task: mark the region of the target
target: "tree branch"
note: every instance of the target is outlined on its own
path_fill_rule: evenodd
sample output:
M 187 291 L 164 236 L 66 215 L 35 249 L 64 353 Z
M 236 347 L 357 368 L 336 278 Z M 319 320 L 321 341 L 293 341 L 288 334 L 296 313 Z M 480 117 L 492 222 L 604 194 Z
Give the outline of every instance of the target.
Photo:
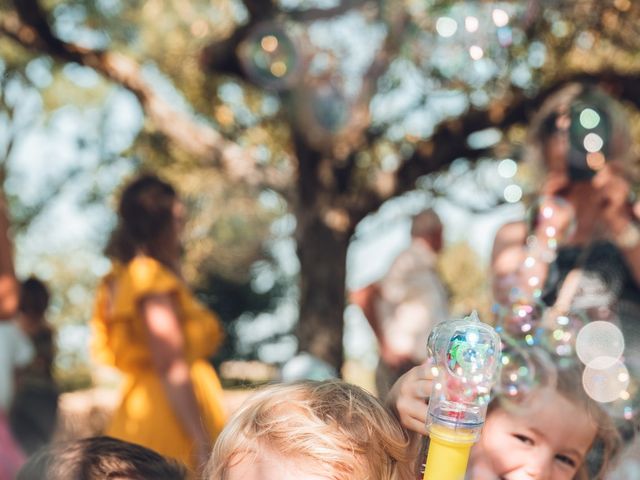
M 430 138 L 417 143 L 413 153 L 393 172 L 381 173 L 376 180 L 357 201 L 357 212 L 375 211 L 385 201 L 415 188 L 415 182 L 420 177 L 441 170 L 458 158 L 466 158 L 471 161 L 486 156 L 491 150 L 475 150 L 469 147 L 467 142 L 470 134 L 494 127 L 504 132 L 516 124 L 524 124 L 548 97 L 569 83 L 574 82 L 598 84 L 622 100 L 629 101 L 640 109 L 640 72 L 621 73 L 613 70 L 604 70 L 599 72 L 571 74 L 559 77 L 545 86 L 534 96 L 529 96 L 522 90 L 515 88 L 501 99 L 494 101 L 487 110 L 470 109 L 459 117 L 442 122 Z
M 185 114 L 176 110 L 157 95 L 150 85 L 143 79 L 139 65 L 132 59 L 115 52 L 91 50 L 71 43 L 64 42 L 54 37 L 52 41 L 45 41 L 53 36 L 44 18 L 34 16 L 39 9 L 38 1 L 34 0 L 18 0 L 22 5 L 21 10 L 30 11 L 28 21 L 34 23 L 24 24 L 16 14 L 8 14 L 0 19 L 0 32 L 28 49 L 49 55 L 61 61 L 73 62 L 89 67 L 132 92 L 138 99 L 147 116 L 155 127 L 173 143 L 184 151 L 201 159 L 205 164 L 221 168 L 232 180 L 246 182 L 253 185 L 259 185 L 265 183 L 266 167 L 258 166 L 253 158 L 249 157 L 239 145 L 222 137 L 214 128 L 203 123 L 199 123 Z M 277 171 L 269 172 L 269 187 L 278 190 L 286 187 L 288 178 L 281 178 Z
M 388 70 L 389 66 L 399 51 L 404 40 L 404 31 L 409 19 L 408 15 L 404 9 L 389 9 L 388 32 L 382 45 L 374 57 L 363 77 L 360 93 L 353 106 L 351 118 L 347 126 L 343 129 L 343 133 L 336 138 L 335 143 L 338 150 L 342 152 L 343 157 L 359 149 L 367 140 L 367 130 L 371 124 L 370 109 L 370 103 L 377 90 L 379 78 Z

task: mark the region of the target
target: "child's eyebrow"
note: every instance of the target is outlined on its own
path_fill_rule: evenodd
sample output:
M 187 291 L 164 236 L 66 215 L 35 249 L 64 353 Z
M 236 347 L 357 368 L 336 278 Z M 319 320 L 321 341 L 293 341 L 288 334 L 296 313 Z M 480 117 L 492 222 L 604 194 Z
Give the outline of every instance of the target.
M 575 456 L 580 462 L 584 458 L 584 454 L 578 451 L 576 448 L 570 447 L 571 448 L 567 448 L 562 451 L 564 453 L 569 454 Z M 547 438 L 545 434 L 537 428 L 535 427 L 529 427 L 532 432 L 541 437 L 546 438 Z
M 540 437 L 547 438 L 546 434 L 545 434 L 540 430 L 536 427 L 529 427 L 530 430 L 535 434 Z
M 578 449 L 573 448 L 569 448 L 565 450 L 564 453 L 575 456 L 580 462 L 583 460 L 584 456 L 585 455 L 577 450 Z

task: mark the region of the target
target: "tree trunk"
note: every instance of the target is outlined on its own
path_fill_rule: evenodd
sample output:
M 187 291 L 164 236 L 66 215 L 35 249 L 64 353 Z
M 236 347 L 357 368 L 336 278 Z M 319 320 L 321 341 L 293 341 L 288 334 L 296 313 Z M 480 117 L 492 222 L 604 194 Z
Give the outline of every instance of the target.
M 343 361 L 343 318 L 345 302 L 346 258 L 349 239 L 346 234 L 332 230 L 317 216 L 308 219 L 309 211 L 304 219 L 298 219 L 297 246 L 298 257 L 300 261 L 300 313 L 298 329 L 299 348 L 327 362 L 340 372 Z
M 298 161 L 296 216 L 296 230 L 297 252 L 300 263 L 300 273 L 299 320 L 297 332 L 299 350 L 308 352 L 330 364 L 340 373 L 343 361 L 343 319 L 345 304 L 346 258 L 350 236 L 354 232 L 351 226 L 328 221 L 337 204 L 341 204 L 340 193 L 335 190 L 335 179 L 330 172 L 332 161 L 310 146 L 303 135 L 294 130 L 293 140 Z

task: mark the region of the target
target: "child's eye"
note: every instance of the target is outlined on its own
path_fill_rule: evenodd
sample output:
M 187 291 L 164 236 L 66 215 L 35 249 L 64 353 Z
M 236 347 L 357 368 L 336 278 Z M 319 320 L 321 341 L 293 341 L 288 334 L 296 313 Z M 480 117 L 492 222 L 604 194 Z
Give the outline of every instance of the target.
M 522 442 L 528 445 L 532 445 L 534 444 L 533 440 L 525 435 L 519 434 L 513 434 L 513 436 Z
M 576 467 L 576 462 L 571 458 L 565 455 L 558 454 L 557 456 L 556 454 L 556 459 L 563 463 L 568 465 L 572 467 Z

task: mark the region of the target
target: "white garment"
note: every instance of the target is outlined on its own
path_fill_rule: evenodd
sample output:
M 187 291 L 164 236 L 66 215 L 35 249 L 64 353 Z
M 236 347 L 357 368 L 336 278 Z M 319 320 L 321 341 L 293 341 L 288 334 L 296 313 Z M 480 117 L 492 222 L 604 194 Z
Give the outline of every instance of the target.
M 436 271 L 437 256 L 427 244 L 418 239 L 413 239 L 409 247 L 400 253 L 385 276 L 380 282 L 380 298 L 376 304 L 376 312 L 387 346 L 396 353 L 410 358 L 417 364 L 426 360 L 427 355 L 426 348 L 428 336 L 434 326 L 448 318 L 448 301 L 446 291 Z
M 23 367 L 29 364 L 34 356 L 35 350 L 30 340 L 13 321 L 8 320 L 4 320 L 0 322 L 0 410 L 7 412 L 13 398 L 15 373 L 16 368 Z

